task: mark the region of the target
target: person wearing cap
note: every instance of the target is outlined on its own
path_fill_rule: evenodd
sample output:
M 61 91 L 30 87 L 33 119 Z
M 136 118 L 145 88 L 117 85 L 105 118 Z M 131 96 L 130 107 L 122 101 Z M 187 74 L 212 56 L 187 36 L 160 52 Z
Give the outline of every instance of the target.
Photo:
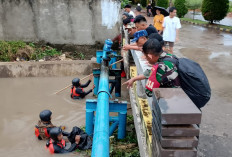
M 164 61 L 164 58 L 171 58 L 176 57 L 171 54 L 167 54 L 167 53 L 163 51 L 161 43 L 156 39 L 152 38 L 146 41 L 143 46 L 143 53 L 146 58 L 147 61 L 152 65 L 152 69 L 151 70 L 147 69 L 144 73 L 128 80 L 127 82 L 123 83 L 123 85 L 127 85 L 127 88 L 133 87 L 132 86 L 135 81 L 141 80 L 148 79 L 146 85 L 145 93 L 150 97 L 152 96 L 152 89 L 155 88 L 176 88 L 180 87 L 180 82 L 178 74 L 178 70 L 176 66 L 172 62 L 168 61 Z
M 134 34 L 137 30 L 134 23 L 132 22 L 129 23 L 125 25 L 124 25 L 126 30 L 128 30 L 128 34 L 130 35 L 134 35 Z
M 82 85 L 80 82 L 80 79 L 78 78 L 74 78 L 72 81 L 72 85 L 70 93 L 72 95 L 70 95 L 72 99 L 81 99 L 85 97 L 87 95 L 92 92 L 95 87 L 93 84 L 92 90 L 91 88 L 89 91 L 85 92 L 83 88 L 89 87 L 87 86 L 91 83 L 93 75 L 90 75 L 90 77 L 88 81 L 87 83 L 86 81 L 86 83 Z
M 149 38 L 154 38 L 161 42 L 162 47 L 164 48 L 164 42 L 162 38 L 162 36 L 161 36 L 157 33 L 153 33 L 148 36 L 148 32 L 147 34 L 146 30 L 143 30 L 139 31 L 134 34 L 134 39 L 130 42 L 133 42 L 133 44 L 127 45 L 124 46 L 123 49 L 132 49 L 142 51 L 142 47 L 144 44 L 148 39 Z
M 140 3 L 138 3 L 136 7 L 136 10 L 139 12 L 141 12 L 142 9 Z
M 135 14 L 134 13 L 131 9 L 131 5 L 127 4 L 126 6 L 125 4 L 124 10 L 128 13 L 134 17 L 132 18 L 135 18 Z
M 45 110 L 41 111 L 39 115 L 40 119 L 35 127 L 35 133 L 36 137 L 40 140 L 46 140 L 50 138 L 50 137 L 49 133 L 52 128 L 57 126 L 52 124 L 51 119 L 52 112 L 49 110 Z M 62 128 L 65 129 L 64 125 Z
M 158 9 L 156 9 L 156 14 L 153 20 L 153 24 L 154 26 L 157 30 L 159 34 L 162 34 L 163 30 L 163 26 L 162 26 L 164 19 L 164 15 L 160 13 L 162 12 Z

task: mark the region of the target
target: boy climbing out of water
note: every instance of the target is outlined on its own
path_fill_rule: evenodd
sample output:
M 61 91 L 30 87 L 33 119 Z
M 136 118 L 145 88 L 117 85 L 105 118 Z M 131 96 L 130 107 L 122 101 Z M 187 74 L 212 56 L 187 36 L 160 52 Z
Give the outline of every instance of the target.
M 72 81 L 71 94 L 71 98 L 75 99 L 79 99 L 83 98 L 87 95 L 92 92 L 95 87 L 93 84 L 92 90 L 91 88 L 89 91 L 85 92 L 83 88 L 89 87 L 87 86 L 91 83 L 93 76 L 94 75 L 90 75 L 90 77 L 88 81 L 87 83 L 86 81 L 86 83 L 82 85 L 80 82 L 80 79 L 78 78 L 74 78 Z
M 46 140 L 50 138 L 50 137 L 49 133 L 52 128 L 56 127 L 56 126 L 52 124 L 51 119 L 52 112 L 49 110 L 44 110 L 42 111 L 41 111 L 39 115 L 40 119 L 38 122 L 38 123 L 35 127 L 35 133 L 36 137 L 40 140 Z M 66 128 L 63 125 L 62 129 Z

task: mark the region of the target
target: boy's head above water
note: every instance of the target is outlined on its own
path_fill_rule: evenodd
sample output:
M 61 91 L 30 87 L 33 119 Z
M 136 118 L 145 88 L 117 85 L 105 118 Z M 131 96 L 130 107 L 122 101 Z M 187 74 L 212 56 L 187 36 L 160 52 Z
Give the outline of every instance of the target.
M 51 121 L 51 117 L 52 113 L 50 110 L 44 110 L 42 111 L 41 111 L 39 116 L 41 120 L 41 121 L 46 122 L 50 122 Z

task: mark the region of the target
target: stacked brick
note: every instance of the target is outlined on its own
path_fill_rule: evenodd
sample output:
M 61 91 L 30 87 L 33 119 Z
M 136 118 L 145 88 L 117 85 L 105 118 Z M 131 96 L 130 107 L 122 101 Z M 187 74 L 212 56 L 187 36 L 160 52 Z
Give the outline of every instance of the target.
M 182 89 L 166 88 L 164 89 L 161 88 L 157 89 L 152 89 L 154 94 L 151 104 L 152 102 L 152 157 L 170 157 L 168 156 L 176 157 L 197 157 L 197 151 L 199 132 L 199 125 L 201 121 L 201 112 L 187 96 Z

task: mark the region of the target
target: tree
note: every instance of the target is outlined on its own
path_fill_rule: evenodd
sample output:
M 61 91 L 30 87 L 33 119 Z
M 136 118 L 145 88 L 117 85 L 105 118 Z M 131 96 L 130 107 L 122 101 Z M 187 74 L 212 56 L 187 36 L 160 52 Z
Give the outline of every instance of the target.
M 176 7 L 177 11 L 177 16 L 180 18 L 184 17 L 184 16 L 188 11 L 187 7 L 186 6 L 186 1 L 184 0 L 175 0 L 174 5 Z
M 129 0 L 121 0 L 121 8 L 123 8 L 128 4 L 132 2 Z
M 212 24 L 214 22 L 222 20 L 227 14 L 229 7 L 229 0 L 203 0 L 202 7 L 202 14 L 205 20 L 209 21 Z
M 169 4 L 169 0 L 158 0 L 157 2 L 157 6 L 165 8 L 165 9 L 168 8 Z
M 193 10 L 193 19 L 194 21 L 195 10 L 201 8 L 202 2 L 202 0 L 187 0 L 186 4 L 187 8 Z
M 147 0 L 141 0 L 140 2 L 143 7 L 146 7 L 147 5 Z

